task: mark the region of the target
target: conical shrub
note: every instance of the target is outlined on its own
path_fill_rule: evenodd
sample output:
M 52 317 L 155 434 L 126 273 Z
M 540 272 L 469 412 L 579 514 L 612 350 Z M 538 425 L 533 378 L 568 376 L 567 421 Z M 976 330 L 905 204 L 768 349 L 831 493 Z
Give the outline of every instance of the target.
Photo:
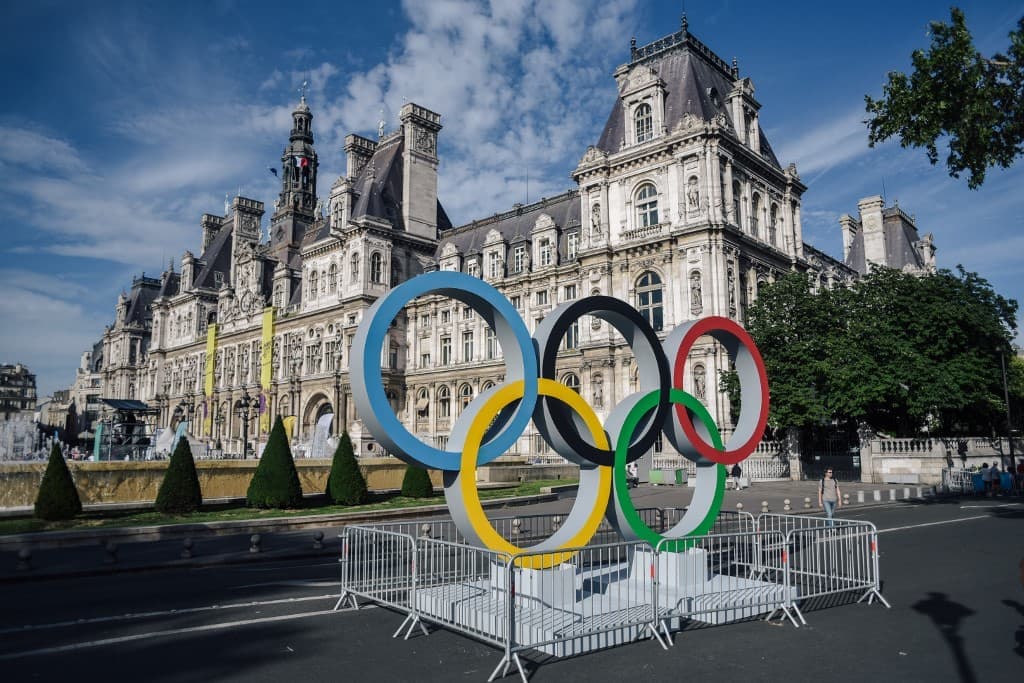
M 349 435 L 345 431 L 341 437 L 333 457 L 332 466 L 328 479 L 326 492 L 331 501 L 337 504 L 348 505 L 357 505 L 366 501 L 367 495 L 367 484 L 357 462 Z
M 156 510 L 163 513 L 175 514 L 193 512 L 202 505 L 202 495 L 194 460 L 187 437 L 182 437 L 178 441 L 159 489 L 155 503 Z
M 401 494 L 406 497 L 419 498 L 425 498 L 433 496 L 433 487 L 427 470 L 410 464 L 406 469 L 403 479 Z
M 48 463 L 38 492 L 34 507 L 35 516 L 45 520 L 63 520 L 72 518 L 82 511 L 82 505 L 77 489 L 58 444 L 54 444 L 51 450 Z
M 281 418 L 278 416 L 275 421 L 262 456 L 247 492 L 247 504 L 252 507 L 267 508 L 294 508 L 301 507 L 303 499 L 302 489 Z

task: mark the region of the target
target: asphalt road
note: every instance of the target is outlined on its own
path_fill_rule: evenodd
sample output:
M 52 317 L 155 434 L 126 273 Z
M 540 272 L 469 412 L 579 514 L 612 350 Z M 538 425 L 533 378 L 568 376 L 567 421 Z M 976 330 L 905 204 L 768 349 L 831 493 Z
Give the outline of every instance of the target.
M 390 638 L 403 617 L 378 607 L 335 612 L 338 566 L 330 557 L 230 566 L 195 567 L 81 578 L 0 584 L 0 677 L 5 681 L 245 681 L 250 682 L 370 680 L 484 681 L 501 656 L 496 649 L 440 629 L 402 641 Z M 893 606 L 849 604 L 805 612 L 809 625 L 801 628 L 759 621 L 690 630 L 677 635 L 675 647 L 666 652 L 650 640 L 575 658 L 530 663 L 532 681 L 612 680 L 633 677 L 655 681 L 678 679 L 764 681 L 863 681 L 866 677 L 915 681 L 1020 681 L 1024 670 L 1024 593 L 1018 564 L 1024 557 L 1024 503 L 982 499 L 905 503 L 849 511 L 848 517 L 873 521 L 879 527 L 883 593 Z

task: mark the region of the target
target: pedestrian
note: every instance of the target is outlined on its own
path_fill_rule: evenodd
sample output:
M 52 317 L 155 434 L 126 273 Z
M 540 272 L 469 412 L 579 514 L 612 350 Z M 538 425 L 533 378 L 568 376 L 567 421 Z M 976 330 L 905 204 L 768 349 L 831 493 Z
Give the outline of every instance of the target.
M 833 469 L 827 468 L 819 485 L 819 493 L 818 500 L 820 509 L 824 509 L 828 519 L 827 526 L 834 527 L 834 522 L 833 517 L 835 509 L 841 505 L 841 495 L 838 484 L 834 478 Z
M 991 489 L 991 494 L 994 498 L 1000 492 L 1001 477 L 1000 470 L 997 462 L 994 462 L 990 469 Z
M 733 480 L 735 490 L 741 490 L 741 483 L 740 479 L 742 472 L 742 470 L 739 463 L 735 463 L 732 468 L 730 473 Z
M 991 471 L 987 462 L 982 464 L 981 470 L 981 474 L 983 485 L 983 494 L 987 497 L 990 495 L 992 482 L 991 477 Z
M 627 471 L 627 486 L 630 488 L 638 487 L 639 482 L 638 471 L 638 467 L 635 460 L 627 465 L 626 469 Z

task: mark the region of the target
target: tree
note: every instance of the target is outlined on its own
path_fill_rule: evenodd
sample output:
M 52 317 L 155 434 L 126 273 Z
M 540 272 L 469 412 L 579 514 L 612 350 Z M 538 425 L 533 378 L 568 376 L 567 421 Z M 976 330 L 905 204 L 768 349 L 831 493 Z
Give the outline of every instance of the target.
M 202 506 L 202 495 L 194 460 L 187 437 L 182 437 L 178 441 L 158 491 L 154 508 L 161 513 L 174 514 L 193 512 Z
M 35 516 L 45 520 L 53 521 L 71 519 L 82 511 L 82 504 L 76 487 L 61 451 L 61 447 L 55 443 L 52 447 L 48 462 L 37 496 L 34 507 Z
M 930 23 L 931 45 L 929 51 L 915 50 L 912 54 L 913 73 L 909 77 L 901 72 L 890 72 L 880 100 L 865 95 L 870 147 L 896 136 L 904 147 L 926 148 L 929 161 L 934 165 L 938 160 L 937 142 L 948 136 L 949 153 L 945 161 L 950 175 L 957 179 L 964 170 L 969 173 L 967 183 L 972 190 L 982 186 L 988 167 L 1009 167 L 1024 151 L 1024 18 L 1019 19 L 1016 30 L 1009 33 L 1010 43 L 1008 53 L 985 58 L 976 49 L 961 10 L 954 7 L 951 11 L 951 25 L 936 21 Z
M 278 415 L 268 438 L 268 441 L 247 492 L 247 504 L 252 507 L 267 508 L 293 508 L 302 507 L 303 495 L 297 472 L 287 439 L 281 417 Z
M 888 269 L 877 269 L 850 287 L 811 293 L 805 275 L 791 275 L 764 289 L 748 313 L 748 329 L 764 356 L 771 394 L 770 424 L 774 427 L 798 427 L 865 422 L 878 430 L 908 436 L 919 435 L 923 429 L 940 429 L 949 434 L 993 433 L 1005 420 L 999 353 L 1009 353 L 1009 341 L 1016 326 L 1017 303 L 995 293 L 987 281 L 960 268 L 956 274 L 946 270 L 924 278 Z
M 352 505 L 357 505 L 365 502 L 367 495 L 367 485 L 354 454 L 351 440 L 346 430 L 342 435 L 334 454 L 330 473 L 328 478 L 326 494 L 335 504 Z
M 428 473 L 426 469 L 412 465 L 408 465 L 404 474 L 401 492 L 403 496 L 414 498 L 427 498 L 433 496 L 433 486 Z

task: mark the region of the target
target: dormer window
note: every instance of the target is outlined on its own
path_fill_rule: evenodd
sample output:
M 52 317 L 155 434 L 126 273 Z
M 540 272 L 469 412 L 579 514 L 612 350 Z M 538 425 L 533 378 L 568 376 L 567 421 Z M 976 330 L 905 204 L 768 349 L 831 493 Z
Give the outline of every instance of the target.
M 471 260 L 467 265 L 467 274 L 473 277 L 480 277 L 480 268 L 479 264 L 477 260 Z
M 579 242 L 579 233 L 575 232 L 567 234 L 567 258 L 571 260 L 576 258 L 578 252 Z
M 551 265 L 553 255 L 552 244 L 550 240 L 545 238 L 540 241 L 539 248 L 539 262 L 542 267 Z
M 638 106 L 634 112 L 634 121 L 636 142 L 641 143 L 649 140 L 653 138 L 653 119 L 651 106 L 645 103 Z

